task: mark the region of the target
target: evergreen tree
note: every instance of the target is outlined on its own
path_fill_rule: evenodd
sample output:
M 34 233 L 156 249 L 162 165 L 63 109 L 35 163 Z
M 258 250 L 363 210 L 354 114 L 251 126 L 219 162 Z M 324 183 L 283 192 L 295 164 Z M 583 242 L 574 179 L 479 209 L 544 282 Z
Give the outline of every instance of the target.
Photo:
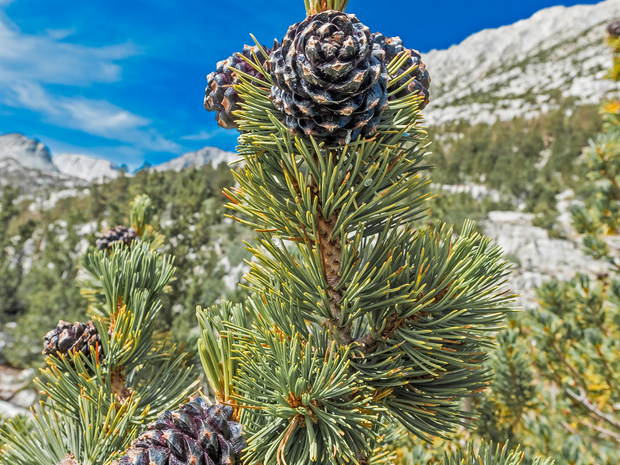
M 595 281 L 582 273 L 569 283 L 548 282 L 538 292 L 541 310 L 530 313 L 531 335 L 535 343 L 533 351 L 537 371 L 558 391 L 549 404 L 549 410 L 567 433 L 579 437 L 590 456 L 584 463 L 611 463 L 620 460 L 620 357 L 620 282 L 618 273 L 620 265 L 616 240 L 620 231 L 620 132 L 618 102 L 609 102 L 601 107 L 605 130 L 591 141 L 584 154 L 589 176 L 596 187 L 595 199 L 587 205 L 572 207 L 573 223 L 577 231 L 584 234 L 583 247 L 587 254 L 608 264 L 609 272 L 601 275 Z M 620 40 L 617 35 L 609 35 L 608 41 L 613 50 L 614 66 L 608 75 L 615 80 L 620 79 L 617 72 L 620 59 Z
M 406 49 L 387 62 L 380 47 L 375 46 L 370 64 L 363 63 L 371 54 L 354 42 L 373 43 L 364 25 L 341 13 L 347 3 L 337 1 L 307 1 L 308 19 L 290 28 L 286 38 L 272 50 L 256 45 L 222 63 L 209 78 L 205 106 L 218 112 L 219 123 L 241 130 L 239 151 L 246 165 L 234 172 L 238 187 L 225 191 L 235 213 L 231 217 L 258 232 L 257 245 L 248 245 L 256 259 L 246 280 L 251 295 L 243 306 L 228 303 L 197 311 L 202 333 L 198 346 L 216 408 L 222 413 L 219 421 L 243 425 L 245 439 L 215 431 L 235 464 L 243 447 L 242 464 L 378 463 L 394 461 L 390 448 L 409 433 L 426 439 L 445 434 L 470 416 L 460 408 L 460 399 L 476 396 L 485 389 L 490 378 L 482 363 L 513 297 L 501 291 L 509 266 L 501 260 L 501 251 L 467 223 L 457 238 L 445 224 L 419 231 L 414 224 L 424 213 L 426 131 L 420 126 L 420 108 L 424 101 L 423 64 L 416 62 L 401 69 L 416 54 Z M 165 413 L 135 442 L 118 463 L 124 465 L 150 460 L 168 446 L 177 463 L 198 463 L 205 447 L 201 428 L 214 423 L 197 402 L 175 414 Z M 360 62 L 366 67 L 357 80 L 367 82 L 368 68 L 379 68 L 370 86 L 377 95 L 352 92 L 359 111 L 353 120 L 345 89 L 360 88 L 349 80 Z M 489 449 L 480 459 L 489 464 L 519 462 L 520 453 L 497 454 Z M 351 62 L 320 63 L 327 55 L 341 52 L 362 54 Z M 204 451 L 206 463 L 224 463 L 223 453 Z M 175 447 L 161 438 L 177 431 L 185 447 Z M 368 98 L 378 107 L 369 114 Z M 380 80 L 385 73 L 386 87 L 383 95 Z M 329 73 L 339 76 L 327 83 Z M 314 86 L 301 89 L 313 79 Z
M 21 280 L 16 297 L 23 307 L 17 320 L 17 327 L 10 332 L 10 341 L 3 351 L 8 362 L 25 366 L 32 364 L 38 365 L 41 356 L 40 341 L 49 328 L 57 323 L 57 315 L 51 309 L 58 308 L 64 309 L 62 318 L 72 321 L 84 319 L 87 303 L 74 283 L 77 275 L 81 252 L 81 239 L 75 231 L 81 221 L 79 216 L 70 215 L 67 221 L 53 222 L 43 229 L 37 240 L 39 247 L 36 259 L 32 261 L 30 270 Z
M 22 308 L 18 296 L 18 291 L 23 279 L 23 263 L 25 243 L 32 233 L 36 223 L 30 220 L 19 226 L 16 230 L 12 231 L 13 221 L 19 214 L 19 209 L 16 203 L 18 196 L 18 190 L 9 186 L 3 189 L 0 199 L 0 274 L 2 281 L 0 288 L 0 324 L 4 323 L 7 316 L 16 314 Z
M 616 243 L 620 228 L 620 143 L 619 105 L 616 101 L 602 105 L 601 112 L 604 123 L 604 131 L 593 139 L 585 150 L 584 161 L 588 169 L 588 175 L 596 187 L 594 199 L 590 204 L 572 208 L 573 223 L 578 232 L 584 233 L 583 246 L 586 253 L 607 263 L 610 272 L 600 275 L 596 281 L 581 273 L 569 283 L 549 282 L 538 291 L 541 308 L 539 312 L 531 312 L 531 334 L 535 343 L 533 351 L 538 372 L 558 390 L 550 409 L 567 432 L 580 438 L 591 455 L 590 463 L 614 463 L 620 460 L 620 296 L 619 256 Z M 613 51 L 614 65 L 609 74 L 610 79 L 620 80 L 620 40 L 616 21 L 608 26 L 608 42 Z
M 132 203 L 132 227 L 140 233 L 140 240 L 128 246 L 121 242 L 115 244 L 111 250 L 90 250 L 84 259 L 82 292 L 89 301 L 89 340 L 85 340 L 81 330 L 73 332 L 70 324 L 62 322 L 46 336 L 47 367 L 35 381 L 45 399 L 33 409 L 34 417 L 31 421 L 20 418 L 7 422 L 0 431 L 4 445 L 0 454 L 0 464 L 39 465 L 104 464 L 133 440 L 141 426 L 154 418 L 157 412 L 176 405 L 188 396 L 197 384 L 191 367 L 186 366 L 187 356 L 158 336 L 155 328 L 161 305 L 160 296 L 175 272 L 170 257 L 160 255 L 155 248 L 161 245 L 161 237 L 149 226 L 151 207 L 147 197 L 139 197 Z M 73 328 L 87 326 L 76 323 Z

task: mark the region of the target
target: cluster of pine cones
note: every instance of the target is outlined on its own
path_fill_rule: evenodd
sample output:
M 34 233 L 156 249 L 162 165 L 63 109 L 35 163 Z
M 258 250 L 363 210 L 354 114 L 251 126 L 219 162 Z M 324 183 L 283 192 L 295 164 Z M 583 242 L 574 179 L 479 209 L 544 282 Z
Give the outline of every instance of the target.
M 360 136 L 372 135 L 376 130 L 382 114 L 387 106 L 389 92 L 402 88 L 392 99 L 414 94 L 422 96 L 421 109 L 428 103 L 430 79 L 417 51 L 405 48 L 400 37 L 388 38 L 379 33 L 372 34 L 354 15 L 329 10 L 308 17 L 303 21 L 290 27 L 281 44 L 276 41 L 272 49 L 263 47 L 269 58 L 265 57 L 257 47 L 248 47 L 217 65 L 217 70 L 208 76 L 204 102 L 207 110 L 216 112 L 216 119 L 223 128 L 236 128 L 238 118 L 235 113 L 243 102 L 234 88 L 240 81 L 238 70 L 270 85 L 265 77 L 245 60 L 255 63 L 256 57 L 271 79 L 271 101 L 284 115 L 284 123 L 294 134 L 311 136 L 330 145 L 344 145 Z M 388 91 L 389 78 L 387 66 L 395 57 L 403 53 L 407 55 Z

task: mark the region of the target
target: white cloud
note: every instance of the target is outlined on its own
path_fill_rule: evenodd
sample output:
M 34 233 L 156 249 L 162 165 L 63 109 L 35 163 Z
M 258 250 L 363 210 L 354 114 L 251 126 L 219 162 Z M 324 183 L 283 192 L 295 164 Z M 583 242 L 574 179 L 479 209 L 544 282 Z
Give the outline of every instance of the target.
M 135 55 L 141 52 L 140 48 L 130 43 L 100 47 L 92 47 L 60 41 L 71 31 L 50 31 L 45 35 L 33 35 L 22 33 L 4 13 L 0 11 L 0 78 L 0 82 L 9 83 L 19 79 L 33 80 L 45 84 L 83 85 L 98 82 L 112 82 L 120 80 L 121 68 L 115 62 Z
M 52 39 L 57 40 L 61 40 L 75 33 L 76 32 L 74 28 L 70 28 L 72 29 L 46 29 L 46 32 L 48 36 Z
M 141 53 L 140 48 L 130 43 L 96 48 L 61 41 L 74 31 L 68 30 L 48 30 L 46 35 L 33 35 L 22 33 L 0 9 L 0 103 L 11 107 L 28 109 L 38 113 L 44 121 L 55 125 L 79 130 L 91 134 L 132 144 L 143 149 L 176 152 L 181 148 L 175 143 L 166 139 L 150 127 L 151 121 L 104 100 L 87 99 L 81 96 L 56 95 L 46 89 L 46 85 L 56 84 L 65 85 L 70 92 L 72 87 L 88 86 L 97 83 L 112 83 L 120 80 L 122 68 L 115 62 Z M 7 0 L 0 0 L 0 5 L 7 5 Z
M 231 131 L 221 128 L 216 129 L 216 130 L 208 132 L 203 130 L 196 134 L 184 136 L 180 139 L 186 140 L 199 141 L 203 141 L 208 140 L 214 137 L 219 134 L 224 133 L 228 133 Z

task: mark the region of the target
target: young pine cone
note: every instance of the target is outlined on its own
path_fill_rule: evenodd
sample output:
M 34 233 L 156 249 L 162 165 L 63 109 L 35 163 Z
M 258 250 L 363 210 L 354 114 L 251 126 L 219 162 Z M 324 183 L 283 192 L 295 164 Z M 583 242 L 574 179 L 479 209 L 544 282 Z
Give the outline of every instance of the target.
M 234 86 L 240 83 L 239 75 L 235 73 L 235 69 L 264 81 L 264 76 L 244 60 L 242 56 L 254 63 L 254 54 L 260 63 L 264 64 L 266 60 L 264 56 L 257 46 L 251 47 L 246 45 L 241 53 L 237 53 L 225 60 L 218 62 L 216 70 L 207 76 L 207 86 L 205 90 L 204 106 L 207 111 L 216 111 L 216 120 L 219 126 L 228 129 L 237 128 L 236 117 L 233 112 L 241 109 L 240 105 L 243 101 L 240 97 Z M 271 54 L 271 49 L 262 46 L 267 54 Z
M 384 60 L 387 65 L 396 57 L 405 53 L 408 57 L 397 71 L 397 77 L 393 78 L 398 81 L 389 87 L 391 92 L 402 87 L 413 77 L 413 81 L 409 83 L 406 87 L 391 97 L 390 99 L 395 99 L 403 97 L 413 93 L 421 96 L 425 99 L 420 103 L 420 109 L 423 109 L 429 102 L 429 89 L 431 80 L 425 65 L 421 60 L 421 55 L 415 50 L 405 48 L 400 37 L 387 38 L 382 33 L 376 33 L 373 35 L 375 48 L 379 48 L 385 53 Z M 418 66 L 415 70 L 405 74 L 409 70 L 414 66 Z
M 88 357 L 97 344 L 100 344 L 100 336 L 92 321 L 85 323 L 81 323 L 77 322 L 73 324 L 60 320 L 56 328 L 47 333 L 44 337 L 44 347 L 43 354 L 48 355 L 58 356 L 59 353 L 63 355 L 80 352 Z
M 615 39 L 616 38 L 620 37 L 620 20 L 616 20 L 609 23 L 608 23 L 607 27 L 607 31 L 610 37 Z
M 139 237 L 133 227 L 129 228 L 122 226 L 116 226 L 116 227 L 103 232 L 100 235 L 96 242 L 97 246 L 99 250 L 108 250 L 112 248 L 115 243 L 120 242 L 124 243 L 128 248 L 133 241 L 138 241 Z

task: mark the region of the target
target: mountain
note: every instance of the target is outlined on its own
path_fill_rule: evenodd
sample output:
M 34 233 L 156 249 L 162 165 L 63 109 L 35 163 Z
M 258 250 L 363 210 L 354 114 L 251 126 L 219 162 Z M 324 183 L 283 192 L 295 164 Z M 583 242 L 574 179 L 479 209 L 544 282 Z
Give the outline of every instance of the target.
M 27 194 L 40 190 L 47 189 L 69 189 L 88 185 L 87 181 L 53 170 L 43 170 L 24 166 L 18 162 L 13 158 L 0 158 L 0 194 L 6 186 L 18 187 L 22 193 Z
M 167 162 L 154 166 L 153 169 L 160 171 L 172 170 L 177 171 L 191 167 L 198 167 L 211 162 L 215 168 L 219 163 L 229 163 L 241 158 L 236 153 L 224 151 L 224 150 L 214 147 L 205 147 L 200 150 L 184 154 Z
M 63 155 L 54 156 L 52 160 L 54 164 L 61 173 L 89 181 L 94 181 L 103 182 L 105 178 L 114 179 L 120 175 L 120 168 L 108 160 L 102 159 L 98 159 L 83 155 L 77 154 L 61 154 Z
M 422 56 L 432 79 L 431 102 L 424 112 L 426 124 L 431 126 L 465 119 L 473 124 L 480 122 L 492 123 L 498 120 L 509 120 L 518 116 L 533 117 L 559 107 L 560 102 L 573 98 L 575 104 L 596 104 L 609 97 L 620 94 L 620 84 L 604 79 L 607 70 L 611 65 L 611 54 L 604 42 L 606 23 L 620 17 L 620 0 L 607 0 L 594 5 L 560 6 L 543 9 L 529 18 L 508 26 L 480 31 L 446 50 L 434 50 Z
M 17 161 L 22 167 L 57 172 L 58 170 L 52 161 L 51 155 L 47 147 L 36 139 L 30 139 L 22 134 L 14 133 L 11 133 L 0 136 L 0 160 L 13 159 Z
M 5 186 L 19 187 L 21 192 L 27 194 L 44 189 L 65 189 L 86 186 L 91 182 L 102 182 L 106 179 L 114 179 L 120 175 L 120 168 L 109 161 L 78 154 L 64 154 L 52 157 L 48 148 L 36 139 L 30 139 L 21 134 L 7 134 L 0 136 L 0 193 Z M 174 170 L 178 171 L 192 167 L 199 167 L 210 162 L 215 166 L 221 163 L 228 163 L 239 158 L 235 153 L 229 152 L 213 147 L 206 147 L 197 151 L 187 153 L 162 164 L 152 167 L 158 171 Z

